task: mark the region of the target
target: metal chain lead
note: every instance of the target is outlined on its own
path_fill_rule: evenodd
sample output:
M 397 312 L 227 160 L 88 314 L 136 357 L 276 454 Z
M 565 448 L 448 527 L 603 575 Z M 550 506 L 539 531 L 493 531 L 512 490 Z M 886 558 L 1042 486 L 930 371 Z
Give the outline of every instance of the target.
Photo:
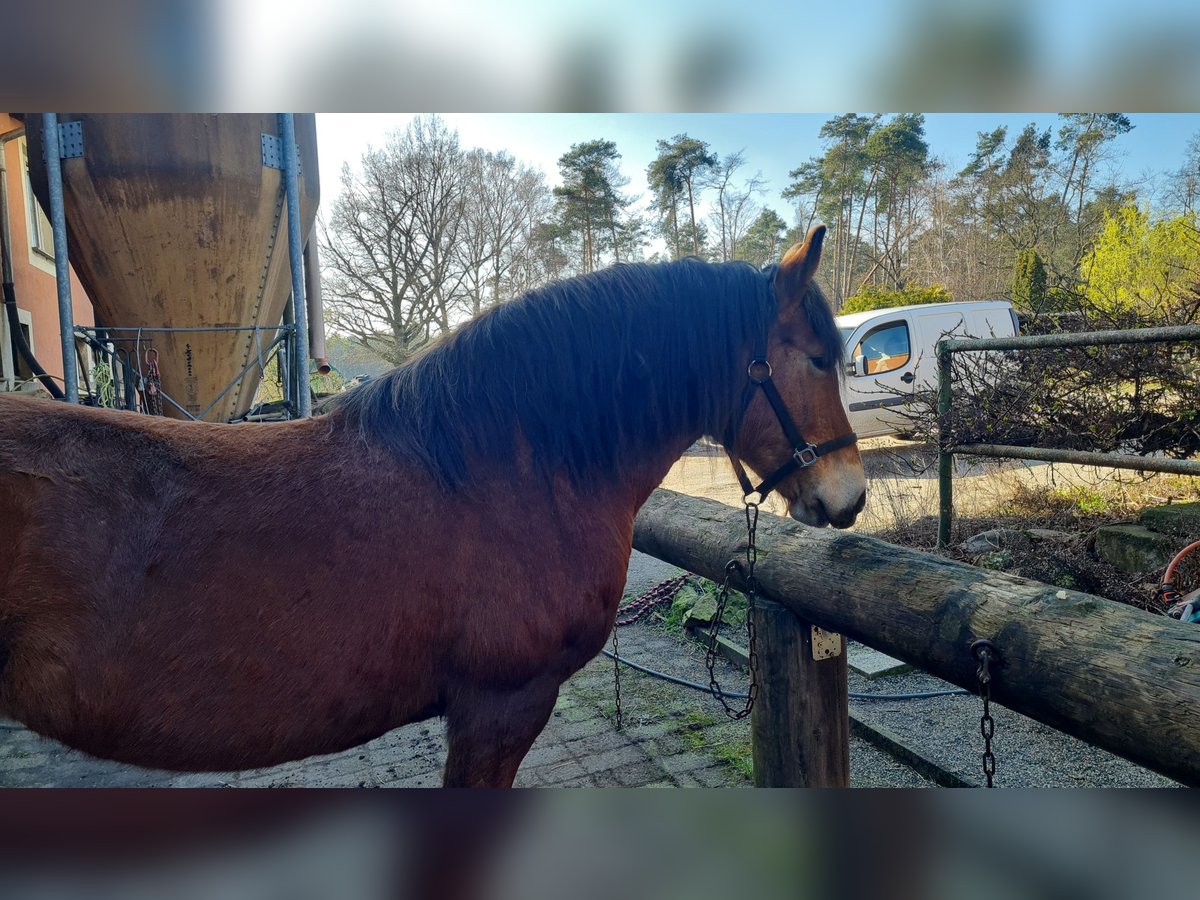
M 613 670 L 614 678 L 615 706 L 615 726 L 618 731 L 622 730 L 623 726 L 623 717 L 621 704 L 620 685 L 619 650 L 618 645 L 617 624 L 614 624 L 612 635 Z
M 756 590 L 755 565 L 757 560 L 756 531 L 759 511 L 757 503 L 744 500 L 748 539 L 746 559 L 747 633 L 748 648 L 751 680 L 745 705 L 739 710 L 729 705 L 715 675 L 715 663 L 717 652 L 717 638 L 722 617 L 728 600 L 731 576 L 744 567 L 735 559 L 729 561 L 725 568 L 725 576 L 718 598 L 717 607 L 710 627 L 706 664 L 709 674 L 710 693 L 720 702 L 727 716 L 735 720 L 744 718 L 751 713 L 758 691 L 757 673 L 758 669 L 756 628 L 754 621 Z
M 621 730 L 623 726 L 623 715 L 621 706 L 619 644 L 617 633 L 619 627 L 633 624 L 656 607 L 664 604 L 673 599 L 686 582 L 692 577 L 690 573 L 686 573 L 656 585 L 624 608 L 627 614 L 615 620 L 612 636 L 612 649 L 613 661 L 616 729 Z
M 624 626 L 632 624 L 639 620 L 655 609 L 673 600 L 685 584 L 693 577 L 691 573 L 684 573 L 676 577 L 664 581 L 653 587 L 618 611 L 625 614 L 616 619 L 616 626 Z
M 984 751 L 982 755 L 983 771 L 985 775 L 987 788 L 994 788 L 993 780 L 995 771 L 995 758 L 991 747 L 994 734 L 994 720 L 990 713 L 990 689 L 991 677 L 990 666 L 993 660 L 1000 658 L 995 646 L 986 640 L 978 640 L 971 645 L 971 653 L 980 663 L 976 674 L 980 685 L 980 695 L 983 701 L 983 711 L 980 724 L 980 731 L 984 741 Z
M 159 355 L 157 349 L 151 348 L 146 350 L 145 357 L 147 365 L 147 372 L 144 382 L 145 386 L 144 393 L 144 404 L 148 415 L 163 416 L 163 408 L 161 392 L 161 380 L 158 363 Z

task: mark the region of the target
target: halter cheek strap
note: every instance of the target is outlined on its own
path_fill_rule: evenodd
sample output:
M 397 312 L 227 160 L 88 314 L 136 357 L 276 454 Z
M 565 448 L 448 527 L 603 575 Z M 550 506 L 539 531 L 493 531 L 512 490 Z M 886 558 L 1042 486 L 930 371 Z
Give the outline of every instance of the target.
M 730 459 L 745 497 L 757 493 L 762 501 L 785 479 L 795 472 L 815 464 L 820 457 L 857 443 L 857 435 L 853 432 L 819 444 L 812 444 L 801 435 L 772 380 L 771 366 L 761 354 L 750 362 L 747 372 L 749 383 L 744 393 L 742 412 L 744 416 L 757 390 L 761 389 L 775 413 L 782 430 L 793 449 L 790 459 L 757 485 L 753 485 L 742 463 L 730 452 Z

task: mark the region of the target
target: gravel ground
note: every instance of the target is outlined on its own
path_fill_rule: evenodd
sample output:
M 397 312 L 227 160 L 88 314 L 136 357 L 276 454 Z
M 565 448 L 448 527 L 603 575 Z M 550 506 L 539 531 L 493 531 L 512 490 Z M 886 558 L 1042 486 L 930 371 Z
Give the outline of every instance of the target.
M 1163 787 L 1180 786 L 1175 782 L 994 703 L 990 706 L 995 723 L 993 749 L 996 759 L 995 783 L 997 787 Z M 960 695 L 907 701 L 851 701 L 851 712 L 868 724 L 881 727 L 897 735 L 909 747 L 943 770 L 973 784 L 982 783 L 980 720 L 983 705 L 976 696 Z M 868 693 L 904 693 L 937 690 L 955 687 L 923 672 L 915 672 L 869 681 L 851 670 L 850 691 Z
M 851 738 L 851 785 L 861 787 L 899 787 L 936 786 L 935 782 L 982 784 L 980 720 L 982 705 L 976 696 L 960 695 L 904 701 L 851 700 L 851 715 L 862 723 L 864 732 L 874 730 L 892 736 L 929 764 L 908 765 L 857 736 Z M 1001 787 L 1176 787 L 1177 783 L 993 703 L 992 710 L 995 726 L 996 786 Z M 942 680 L 918 671 L 870 680 L 851 670 L 849 690 L 856 693 L 899 694 L 954 688 Z M 648 660 L 635 658 L 632 648 L 622 653 L 637 662 L 707 684 L 701 651 L 681 636 L 679 653 Z M 626 593 L 636 595 L 681 570 L 634 551 Z M 714 699 L 699 695 L 703 704 L 721 713 Z M 663 631 L 660 626 L 640 624 L 632 627 Z M 620 636 L 626 644 L 633 645 L 626 637 L 627 627 Z
M 719 703 L 705 692 L 676 685 L 624 668 L 621 675 L 621 697 L 627 726 L 644 727 L 667 721 L 682 721 L 682 730 L 692 738 L 694 750 L 711 755 L 725 766 L 721 787 L 751 787 L 749 719 L 728 720 Z M 621 628 L 621 657 L 665 673 L 704 685 L 709 683 L 704 651 L 698 644 L 659 625 L 639 623 Z M 904 762 L 853 734 L 850 741 L 852 787 L 937 787 L 936 782 Z M 745 668 L 720 661 L 716 676 L 725 690 L 744 693 L 749 680 Z M 607 663 L 595 699 L 611 709 L 612 678 L 610 661 L 606 658 L 588 666 Z M 564 690 L 571 694 L 579 694 L 579 685 L 570 683 Z M 737 707 L 741 701 L 731 701 Z

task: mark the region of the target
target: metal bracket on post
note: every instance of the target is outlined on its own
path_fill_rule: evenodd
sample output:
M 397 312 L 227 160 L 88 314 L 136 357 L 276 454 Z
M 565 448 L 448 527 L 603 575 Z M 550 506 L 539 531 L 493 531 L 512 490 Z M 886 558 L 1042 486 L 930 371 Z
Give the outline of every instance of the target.
M 84 149 L 82 127 L 81 120 L 58 124 L 57 129 L 59 138 L 58 149 L 59 159 L 65 159 L 82 157 Z M 43 158 L 48 164 L 50 160 L 51 144 L 50 140 L 43 140 Z
M 812 641 L 812 656 L 814 660 L 821 660 L 841 656 L 841 635 L 837 633 L 826 631 L 814 625 L 811 629 Z
M 261 133 L 262 166 L 277 169 L 283 169 L 285 162 L 283 155 L 283 144 L 279 137 L 265 133 Z M 297 174 L 302 176 L 303 172 L 299 158 L 299 149 L 297 145 Z
M 73 121 L 59 124 L 60 148 L 60 154 L 62 159 L 82 157 L 84 152 L 82 125 L 82 121 Z

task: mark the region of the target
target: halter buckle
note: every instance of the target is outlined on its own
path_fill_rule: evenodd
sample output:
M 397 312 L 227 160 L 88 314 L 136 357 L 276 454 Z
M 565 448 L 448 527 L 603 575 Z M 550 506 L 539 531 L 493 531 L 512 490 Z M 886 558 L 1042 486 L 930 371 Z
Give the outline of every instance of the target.
M 793 455 L 794 460 L 796 461 L 800 468 L 806 468 L 816 463 L 818 459 L 818 454 L 816 446 L 810 443 L 804 447 L 795 449 Z

